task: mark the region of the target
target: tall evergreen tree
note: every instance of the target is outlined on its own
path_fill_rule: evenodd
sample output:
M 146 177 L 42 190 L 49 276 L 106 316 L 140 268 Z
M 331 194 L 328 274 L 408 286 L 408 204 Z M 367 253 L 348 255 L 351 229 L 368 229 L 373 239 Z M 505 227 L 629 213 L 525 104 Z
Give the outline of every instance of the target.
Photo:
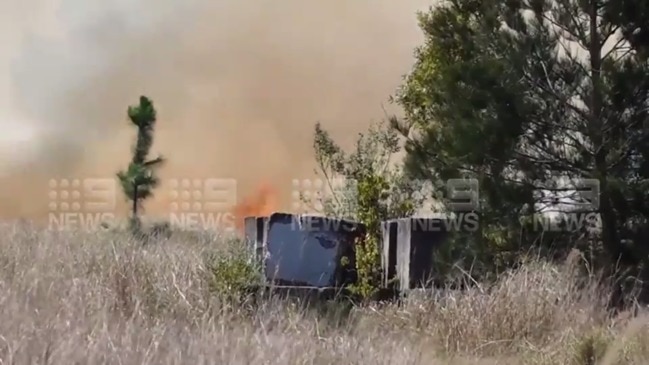
M 649 97 L 649 65 L 643 33 L 648 29 L 629 9 L 647 9 L 645 0 L 625 0 L 624 8 L 616 0 L 451 0 L 419 16 L 426 41 L 416 52 L 416 63 L 396 97 L 407 113 L 404 121 L 394 125 L 408 137 L 406 165 L 412 176 L 435 180 L 468 176 L 479 179 L 482 204 L 481 243 L 503 250 L 519 250 L 536 236 L 521 236 L 523 218 L 540 210 L 546 192 L 575 191 L 583 179 L 598 180 L 600 191 L 598 212 L 602 223 L 599 239 L 586 241 L 591 249 L 601 247 L 610 268 L 621 263 L 626 268 L 643 268 L 649 257 L 649 246 L 640 232 L 646 231 L 648 216 L 649 142 L 647 128 Z
M 127 114 L 132 124 L 137 127 L 137 137 L 135 145 L 133 147 L 133 155 L 127 169 L 116 173 L 123 191 L 127 199 L 131 201 L 131 214 L 130 225 L 133 232 L 140 233 L 141 221 L 139 215 L 142 202 L 153 195 L 153 189 L 158 185 L 159 180 L 154 173 L 154 168 L 162 164 L 164 160 L 161 156 L 150 160 L 147 159 L 153 142 L 154 129 L 157 118 L 156 111 L 151 100 L 145 96 L 140 96 L 139 105 L 129 106 Z
M 630 42 L 634 49 L 639 50 L 645 53 L 649 51 L 649 2 L 634 0 L 620 0 L 616 1 L 609 1 L 606 5 L 606 10 L 605 15 L 608 21 L 620 27 L 622 33 L 625 39 Z

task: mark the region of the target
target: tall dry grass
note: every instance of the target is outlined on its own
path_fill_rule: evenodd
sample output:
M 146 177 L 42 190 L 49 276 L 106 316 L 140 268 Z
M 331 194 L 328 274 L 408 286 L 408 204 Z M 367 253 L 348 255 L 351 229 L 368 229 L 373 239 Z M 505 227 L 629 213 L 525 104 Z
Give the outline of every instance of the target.
M 0 364 L 379 364 L 645 364 L 649 358 L 649 333 L 643 316 L 620 322 L 607 316 L 602 304 L 603 293 L 597 291 L 592 283 L 580 283 L 574 278 L 572 266 L 558 267 L 537 260 L 502 277 L 494 288 L 449 293 L 435 298 L 412 298 L 399 305 L 394 304 L 345 310 L 342 306 L 314 309 L 304 308 L 289 300 L 268 300 L 255 307 L 224 300 L 211 289 L 212 274 L 204 257 L 223 251 L 223 240 L 210 235 L 176 236 L 144 247 L 117 233 L 57 233 L 35 230 L 27 226 L 9 225 L 0 229 Z

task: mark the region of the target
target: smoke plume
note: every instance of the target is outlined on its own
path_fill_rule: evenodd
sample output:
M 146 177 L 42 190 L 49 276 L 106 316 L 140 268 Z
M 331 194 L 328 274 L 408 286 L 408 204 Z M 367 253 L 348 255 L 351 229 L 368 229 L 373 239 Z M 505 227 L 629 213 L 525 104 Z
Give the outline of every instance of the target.
M 268 184 L 277 189 L 282 207 L 287 205 L 292 179 L 313 176 L 312 137 L 314 123 L 319 120 L 343 146 L 348 146 L 368 124 L 385 116 L 380 104 L 385 104 L 411 66 L 413 49 L 421 42 L 415 11 L 427 8 L 427 1 L 361 0 L 252 0 L 106 0 L 8 0 L 0 8 L 0 39 L 3 55 L 0 59 L 0 163 L 0 215 L 4 218 L 42 218 L 48 211 L 47 180 L 70 177 L 111 177 L 128 163 L 135 131 L 126 119 L 126 106 L 137 103 L 140 94 L 151 97 L 158 111 L 159 121 L 153 153 L 168 157 L 168 163 L 159 171 L 162 179 L 222 177 L 238 179 L 238 194 L 243 197 Z M 164 210 L 168 201 L 162 190 L 146 207 L 149 214 Z

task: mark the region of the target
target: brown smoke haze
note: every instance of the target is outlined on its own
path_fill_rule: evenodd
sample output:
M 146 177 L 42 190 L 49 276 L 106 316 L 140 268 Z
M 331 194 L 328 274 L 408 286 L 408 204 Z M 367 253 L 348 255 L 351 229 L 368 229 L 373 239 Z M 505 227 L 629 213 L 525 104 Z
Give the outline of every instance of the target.
M 136 104 L 140 95 L 151 96 L 158 111 L 158 129 L 152 155 L 163 154 L 169 161 L 159 170 L 161 179 L 222 177 L 238 179 L 238 195 L 251 195 L 261 183 L 276 186 L 282 207 L 288 202 L 292 178 L 311 178 L 314 168 L 312 141 L 314 122 L 319 121 L 346 147 L 372 122 L 385 116 L 381 107 L 394 92 L 413 62 L 413 49 L 422 41 L 416 20 L 416 11 L 426 9 L 430 1 L 360 0 L 188 0 L 21 0 L 5 0 L 0 10 L 0 126 L 3 131 L 0 140 L 0 215 L 4 218 L 40 218 L 48 212 L 48 179 L 55 178 L 111 177 L 129 161 L 135 131 L 126 118 L 126 106 Z M 146 204 L 148 214 L 168 209 L 164 183 L 153 201 Z

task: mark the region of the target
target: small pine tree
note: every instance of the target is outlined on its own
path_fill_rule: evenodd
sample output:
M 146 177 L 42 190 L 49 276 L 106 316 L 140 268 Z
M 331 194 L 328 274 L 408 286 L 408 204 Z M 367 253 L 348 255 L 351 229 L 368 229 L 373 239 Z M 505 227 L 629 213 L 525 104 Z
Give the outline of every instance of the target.
M 158 185 L 159 180 L 155 175 L 153 169 L 163 163 L 164 159 L 160 156 L 151 160 L 147 160 L 148 155 L 153 142 L 153 137 L 156 120 L 156 111 L 151 100 L 144 96 L 140 96 L 139 105 L 129 106 L 128 111 L 128 116 L 130 120 L 137 128 L 137 139 L 133 151 L 133 156 L 126 171 L 122 170 L 117 175 L 127 200 L 131 201 L 131 216 L 129 221 L 132 232 L 136 234 L 141 233 L 141 221 L 139 215 L 142 202 L 153 195 L 153 189 Z

